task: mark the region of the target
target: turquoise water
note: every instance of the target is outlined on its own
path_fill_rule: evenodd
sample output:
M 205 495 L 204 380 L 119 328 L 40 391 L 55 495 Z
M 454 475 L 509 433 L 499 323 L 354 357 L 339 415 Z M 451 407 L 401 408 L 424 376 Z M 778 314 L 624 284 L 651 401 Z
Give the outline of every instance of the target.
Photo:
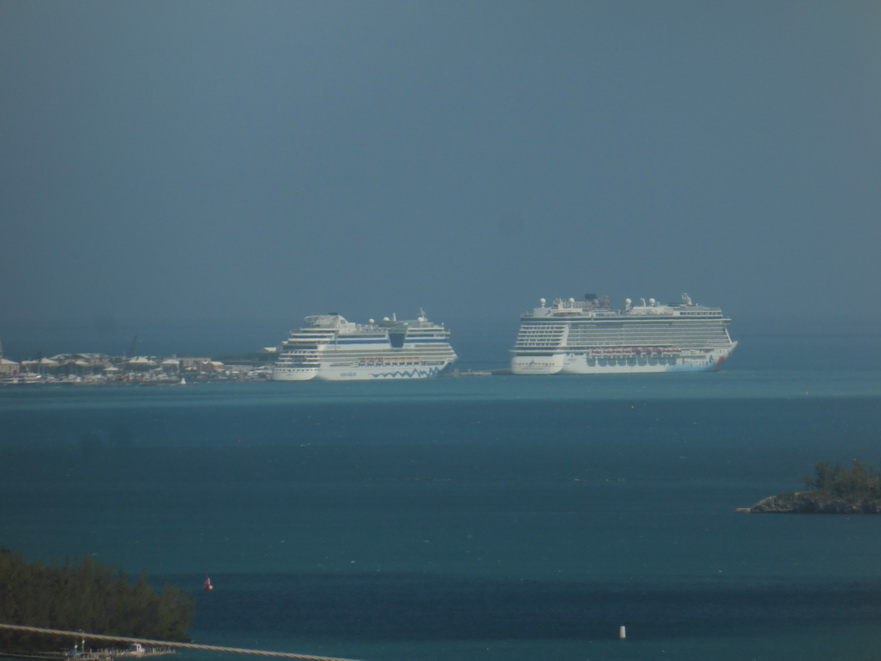
M 287 383 L 223 384 L 165 388 L 7 388 L 0 391 L 0 544 L 41 560 L 88 553 L 133 574 L 142 570 L 192 589 L 198 604 L 192 635 L 196 642 L 365 659 L 412 660 L 660 659 L 876 659 L 881 640 L 881 521 L 878 517 L 741 515 L 733 511 L 774 493 L 802 488 L 801 476 L 820 460 L 878 462 L 881 421 L 881 371 L 852 366 L 805 369 L 794 363 L 766 367 L 746 359 L 717 374 L 584 377 L 475 377 L 402 383 Z M 212 576 L 214 592 L 200 591 L 204 576 Z M 185 652 L 182 660 L 218 657 Z M 620 625 L 627 626 L 627 641 L 617 640 Z

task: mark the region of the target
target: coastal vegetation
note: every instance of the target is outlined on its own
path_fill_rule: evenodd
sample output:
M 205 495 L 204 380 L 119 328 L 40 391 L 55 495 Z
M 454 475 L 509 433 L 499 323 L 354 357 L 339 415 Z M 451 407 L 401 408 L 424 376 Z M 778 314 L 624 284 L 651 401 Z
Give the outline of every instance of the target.
M 805 491 L 785 493 L 764 499 L 752 507 L 749 511 L 763 513 L 806 513 L 877 514 L 881 513 L 881 472 L 865 462 L 853 460 L 851 467 L 847 468 L 838 463 L 833 465 L 823 460 L 815 465 L 813 473 L 804 475 Z
M 0 620 L 4 623 L 56 629 L 172 641 L 186 641 L 193 610 L 192 596 L 167 583 L 158 591 L 150 586 L 145 572 L 132 582 L 121 569 L 117 571 L 88 555 L 78 560 L 65 559 L 62 563 L 48 564 L 26 561 L 20 553 L 0 548 Z M 0 650 L 54 650 L 71 644 L 56 636 L 1 630 L 0 635 Z
M 807 473 L 804 477 L 804 481 L 809 490 L 851 499 L 864 498 L 881 498 L 881 481 L 878 470 L 864 462 L 853 460 L 851 468 L 845 468 L 839 463 L 832 465 L 825 461 L 819 462 L 815 466 L 813 475 Z

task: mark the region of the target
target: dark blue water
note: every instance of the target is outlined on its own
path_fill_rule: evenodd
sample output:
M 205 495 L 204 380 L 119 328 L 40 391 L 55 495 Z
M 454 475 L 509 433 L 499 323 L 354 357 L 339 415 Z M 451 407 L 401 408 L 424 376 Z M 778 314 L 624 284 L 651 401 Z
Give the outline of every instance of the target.
M 89 553 L 110 564 L 192 588 L 198 602 L 192 635 L 198 642 L 368 659 L 722 659 L 876 659 L 881 640 L 881 519 L 876 517 L 743 515 L 733 512 L 770 494 L 802 488 L 802 477 L 818 460 L 878 462 L 881 421 L 881 372 L 864 362 L 812 365 L 780 359 L 776 338 L 765 338 L 720 374 L 583 377 L 476 377 L 401 383 L 224 384 L 167 388 L 7 388 L 0 391 L 0 544 L 42 560 Z M 824 345 L 827 358 L 840 344 L 804 339 L 784 344 L 794 357 Z M 856 338 L 853 351 L 877 350 L 877 338 Z M 206 575 L 217 588 L 209 594 L 199 590 Z M 617 640 L 620 625 L 627 626 L 628 640 Z M 760 360 L 762 350 L 784 364 Z M 217 658 L 187 652 L 181 659 Z

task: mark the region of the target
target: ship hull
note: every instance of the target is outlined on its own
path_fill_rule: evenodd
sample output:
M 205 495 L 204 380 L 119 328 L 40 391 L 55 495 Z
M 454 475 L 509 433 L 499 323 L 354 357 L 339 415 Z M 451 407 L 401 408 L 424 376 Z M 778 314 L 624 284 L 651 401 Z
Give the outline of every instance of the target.
M 529 358 L 517 357 L 512 360 L 511 369 L 512 373 L 518 375 L 586 374 L 689 372 L 711 372 L 719 369 L 727 356 L 712 356 L 696 359 L 665 359 L 641 360 L 637 358 L 612 358 L 592 359 L 586 356 L 571 355 L 561 356 L 558 361 L 535 361 Z
M 271 375 L 272 380 L 277 381 L 305 381 L 314 379 L 318 374 L 318 368 L 308 368 L 285 366 L 276 365 L 272 368 Z
M 294 381 L 323 380 L 327 381 L 413 379 L 427 378 L 439 376 L 454 360 L 422 361 L 410 361 L 403 363 L 390 360 L 386 362 L 375 358 L 361 363 L 324 361 L 319 368 L 300 368 L 276 365 L 272 371 L 272 381 Z
M 320 380 L 335 381 L 358 380 L 395 380 L 429 378 L 439 375 L 448 364 L 432 364 L 416 363 L 408 365 L 384 365 L 362 366 L 328 364 L 323 366 L 315 377 Z
M 369 368 L 356 368 L 344 365 L 332 365 L 318 369 L 307 370 L 294 368 L 273 369 L 272 374 L 272 381 L 376 381 L 388 379 L 425 379 L 440 374 L 446 366 L 440 367 L 433 365 L 416 365 L 405 368 L 387 368 L 383 369 Z
M 566 354 L 563 358 L 563 364 L 558 373 L 569 374 L 608 374 L 682 372 L 711 372 L 719 369 L 734 348 L 722 349 L 706 352 L 695 352 L 689 355 L 682 352 L 635 353 L 624 350 L 616 352 L 589 354 Z M 524 374 L 528 372 L 516 371 L 513 373 Z
M 542 356 L 516 356 L 512 358 L 511 367 L 512 374 L 525 375 L 550 375 L 560 373 L 564 366 L 565 356 L 562 354 Z
M 323 380 L 330 381 L 408 379 L 428 378 L 436 376 L 443 372 L 452 361 L 413 362 L 404 365 L 393 362 L 384 364 L 380 361 L 372 360 L 367 365 L 361 364 L 324 362 L 319 368 L 300 368 L 276 366 L 272 372 L 272 381 L 292 381 Z

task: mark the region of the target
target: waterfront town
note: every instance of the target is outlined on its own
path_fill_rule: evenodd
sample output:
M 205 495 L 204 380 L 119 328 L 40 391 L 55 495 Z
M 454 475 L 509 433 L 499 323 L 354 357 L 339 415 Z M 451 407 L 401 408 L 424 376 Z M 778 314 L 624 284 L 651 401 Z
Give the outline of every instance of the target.
M 231 357 L 223 360 L 205 356 L 161 357 L 136 355 L 130 356 L 114 356 L 98 353 L 68 353 L 19 361 L 5 359 L 0 343 L 0 385 L 60 384 L 81 385 L 105 385 L 122 384 L 145 385 L 184 385 L 197 382 L 228 381 L 261 381 L 270 379 L 270 364 L 276 353 L 270 348 L 257 353 Z

